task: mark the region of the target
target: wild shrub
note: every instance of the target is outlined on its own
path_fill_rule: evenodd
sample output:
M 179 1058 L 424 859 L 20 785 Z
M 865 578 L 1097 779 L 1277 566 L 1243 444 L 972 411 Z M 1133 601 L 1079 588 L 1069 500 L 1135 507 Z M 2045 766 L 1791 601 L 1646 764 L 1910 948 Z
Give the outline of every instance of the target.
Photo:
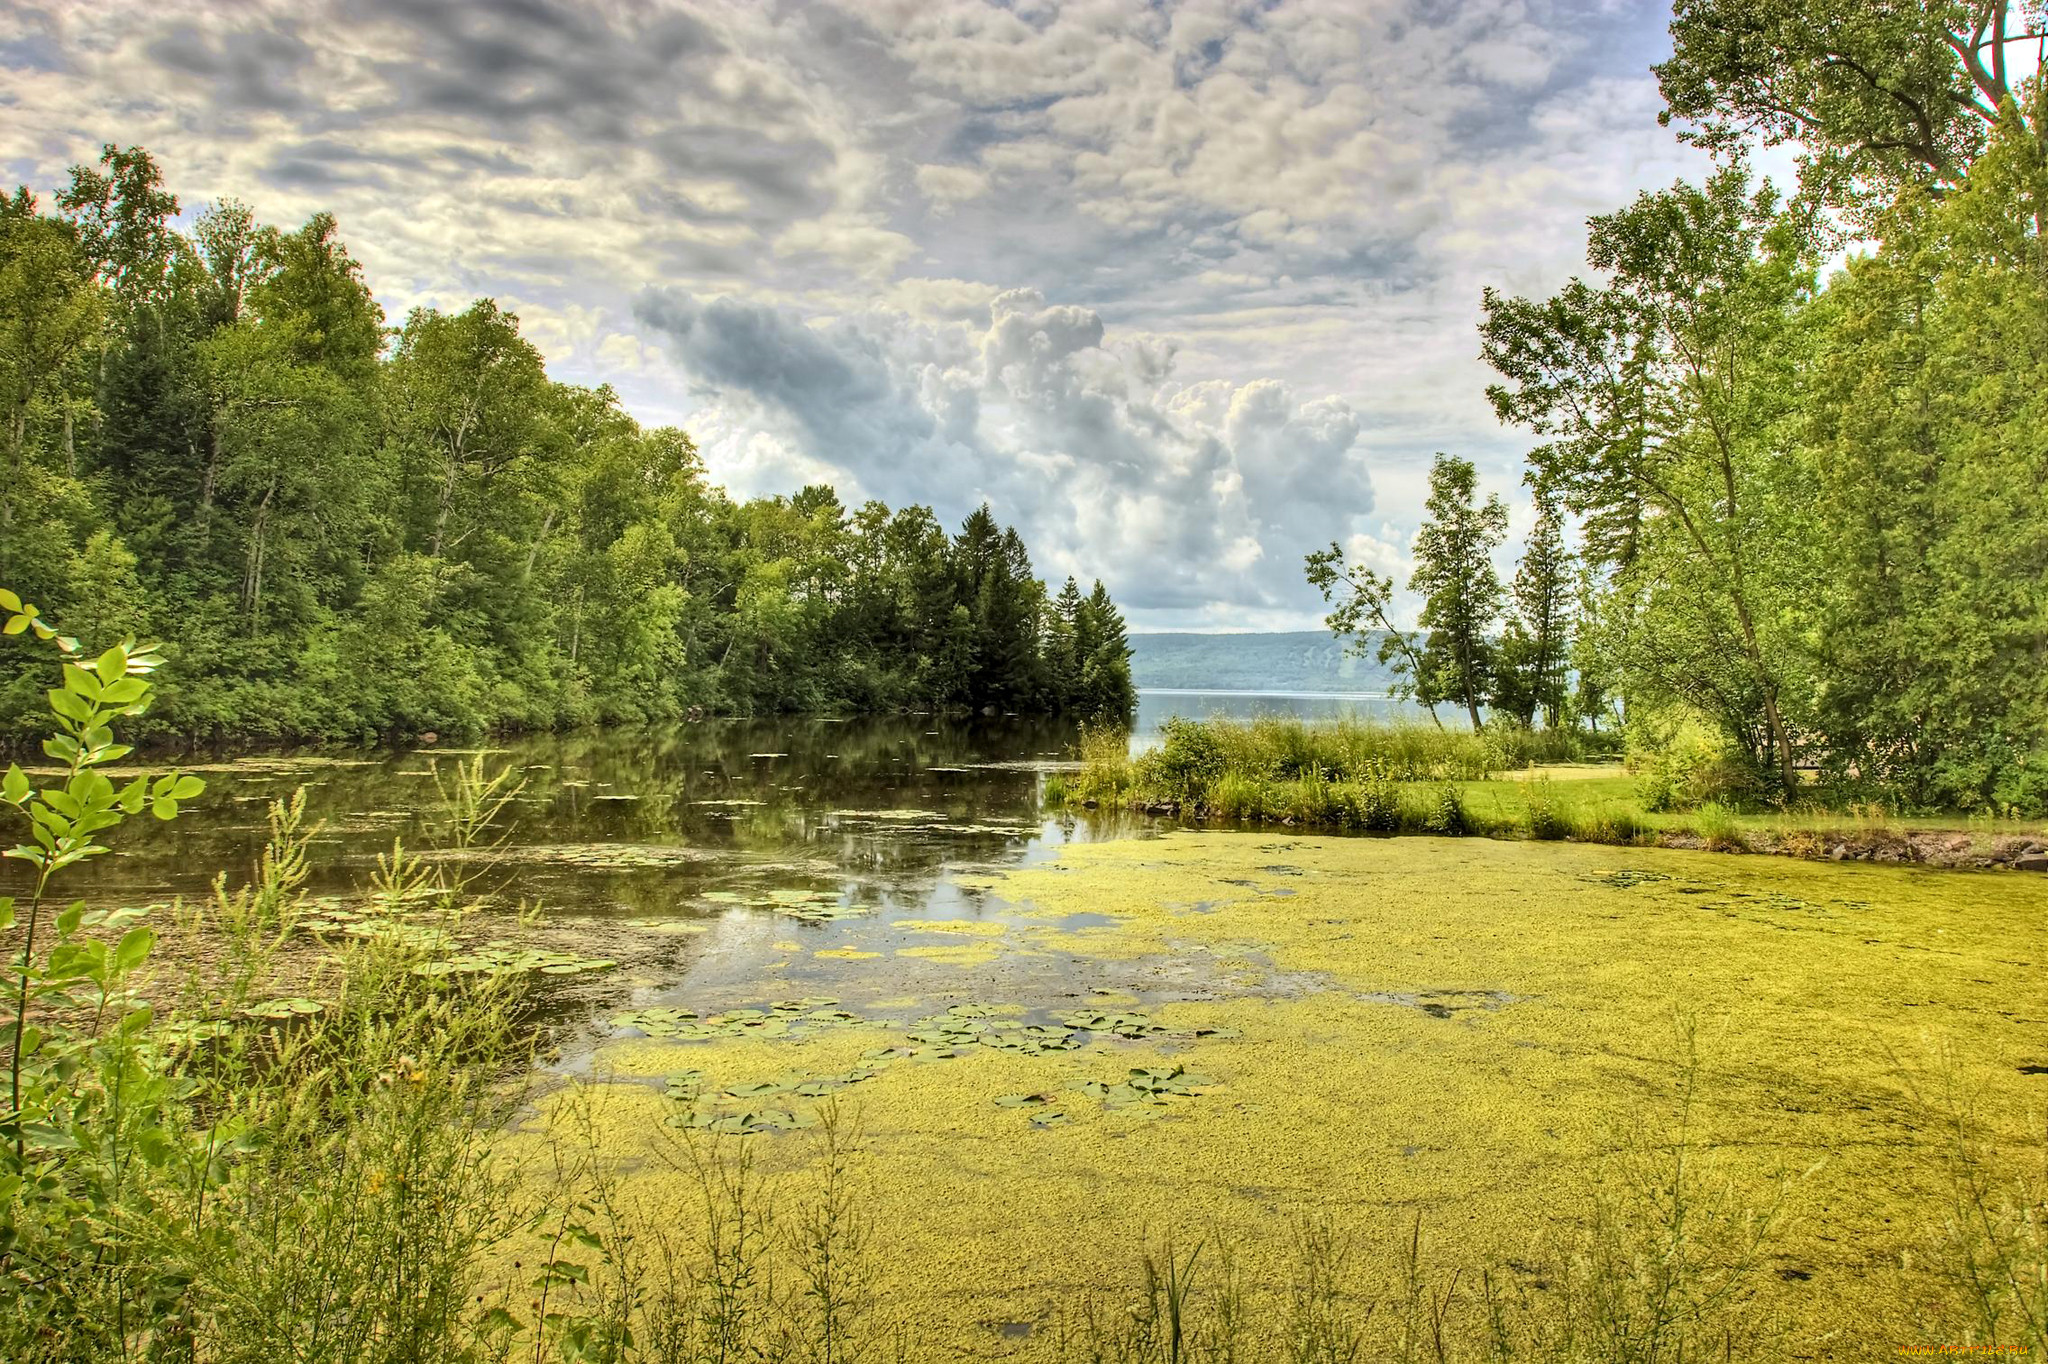
M 1268 789 L 1264 782 L 1254 777 L 1236 772 L 1224 772 L 1209 787 L 1208 812 L 1226 820 L 1257 821 L 1270 817 Z
M 1698 721 L 1690 718 L 1666 725 L 1640 724 L 1631 731 L 1628 764 L 1637 774 L 1637 794 L 1646 809 L 1655 812 L 1692 810 L 1709 801 L 1730 805 L 1750 804 L 1763 798 L 1766 785 L 1751 758 L 1731 748 L 1725 737 Z
M 1226 751 L 1213 724 L 1176 718 L 1166 720 L 1161 728 L 1162 740 L 1159 747 L 1150 757 L 1150 768 L 1169 794 L 1182 801 L 1201 802 L 1210 785 L 1226 770 Z
M 1446 783 L 1432 788 L 1428 795 L 1422 818 L 1422 827 L 1425 832 L 1441 836 L 1460 837 L 1469 832 L 1469 819 L 1461 796 L 1456 786 Z
M 280 947 L 300 922 L 308 838 L 302 799 L 272 807 L 272 836 L 251 886 L 191 908 L 170 926 L 215 950 L 160 995 L 173 1006 L 166 1018 L 140 996 L 157 937 L 144 910 L 52 909 L 52 882 L 100 853 L 125 819 L 145 809 L 167 821 L 204 786 L 174 772 L 115 785 L 102 770 L 131 751 L 111 731 L 149 706 L 157 651 L 128 643 L 91 658 L 11 593 L 0 592 L 8 634 L 31 633 L 59 650 L 63 686 L 49 695 L 54 733 L 44 746 L 62 772 L 40 790 L 17 765 L 0 777 L 0 806 L 26 816 L 28 840 L 4 855 L 29 866 L 34 888 L 25 905 L 0 897 L 0 928 L 20 921 L 23 945 L 10 970 L 11 1015 L 0 1032 L 8 1066 L 0 1142 L 0 1359 L 21 1360 L 405 1361 L 463 1356 L 483 1323 L 473 1308 L 477 1265 L 514 1219 L 509 1178 L 492 1162 L 496 1136 L 517 1094 L 498 1083 L 500 1068 L 523 1074 L 503 986 L 451 988 L 417 972 L 426 939 L 396 931 L 349 940 L 299 982 L 306 997 L 263 1000 Z M 381 927 L 404 928 L 399 914 L 450 890 L 395 852 L 383 865 Z M 473 809 L 491 811 L 488 788 Z
M 1559 840 L 1567 838 L 1572 831 L 1565 800 L 1555 782 L 1544 776 L 1524 783 L 1524 828 L 1529 837 L 1539 840 Z
M 1402 828 L 1402 813 L 1399 789 L 1395 781 L 1377 763 L 1370 763 L 1353 784 L 1356 795 L 1357 821 L 1358 827 L 1368 832 L 1381 833 L 1397 833 Z

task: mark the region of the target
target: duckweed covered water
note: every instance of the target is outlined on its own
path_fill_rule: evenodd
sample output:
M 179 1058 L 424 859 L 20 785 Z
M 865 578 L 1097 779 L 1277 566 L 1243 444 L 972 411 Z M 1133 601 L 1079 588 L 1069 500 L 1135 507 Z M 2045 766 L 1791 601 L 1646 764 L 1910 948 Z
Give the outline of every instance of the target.
M 2047 878 L 1571 845 L 1172 832 L 1128 819 L 1100 826 L 1041 817 L 1038 787 L 1064 736 L 1046 728 L 941 726 L 904 724 L 735 726 L 524 741 L 496 755 L 527 778 L 508 841 L 470 867 L 509 907 L 446 950 L 448 972 L 533 970 L 563 1020 L 558 1073 L 599 1080 L 605 1147 L 628 1164 L 632 1196 L 655 1214 L 686 1221 L 696 1194 L 655 1156 L 675 1138 L 754 1142 L 766 1168 L 802 1167 L 823 1104 L 857 1114 L 866 1136 L 884 1298 L 914 1334 L 968 1357 L 1031 1352 L 1062 1305 L 1090 1287 L 1124 1280 L 1143 1238 L 1229 1239 L 1247 1282 L 1284 1283 L 1291 1225 L 1304 1212 L 1328 1212 L 1386 1260 L 1417 1216 L 1446 1265 L 1538 1265 L 1544 1231 L 1580 1214 L 1587 1186 L 1633 1131 L 1662 1131 L 1678 1104 L 1677 1015 L 1696 1020 L 1702 1065 L 1693 1136 L 1717 1176 L 1760 1203 L 1784 1185 L 1790 1222 L 1771 1250 L 1770 1301 L 1803 1358 L 1865 1358 L 1910 1340 L 1928 1295 L 1929 1230 L 1946 1208 L 1942 1118 L 1930 1095 L 1953 1082 L 1995 1145 L 2017 1152 L 2048 1109 Z M 426 755 L 298 761 L 217 772 L 206 811 L 100 870 L 110 893 L 141 899 L 202 892 L 207 868 L 247 864 L 261 842 L 261 798 L 307 784 L 329 831 L 317 853 L 336 931 L 348 929 L 350 897 L 396 832 L 422 844 L 434 788 Z M 543 906 L 539 923 L 515 934 L 515 901 Z M 537 1141 L 563 1090 L 528 1117 Z

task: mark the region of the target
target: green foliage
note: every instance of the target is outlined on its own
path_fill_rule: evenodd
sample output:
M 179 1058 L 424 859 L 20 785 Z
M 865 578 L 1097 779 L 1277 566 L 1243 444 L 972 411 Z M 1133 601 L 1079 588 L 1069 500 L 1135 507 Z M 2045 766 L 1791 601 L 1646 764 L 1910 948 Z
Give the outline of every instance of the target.
M 17 764 L 0 777 L 0 804 L 21 817 L 31 840 L 3 854 L 33 874 L 28 902 L 0 898 L 0 926 L 20 928 L 22 948 L 9 967 L 10 1014 L 0 1035 L 9 1066 L 0 1145 L 0 1356 L 27 1361 L 156 1358 L 341 1361 L 471 1358 L 487 1324 L 477 1299 L 483 1255 L 527 1217 L 493 1148 L 516 1096 L 497 1079 L 511 1055 L 510 997 L 494 980 L 452 991 L 418 971 L 429 935 L 371 931 L 344 937 L 332 970 L 278 996 L 278 952 L 306 920 L 304 799 L 276 805 L 256 884 L 232 895 L 221 881 L 210 906 L 174 916 L 187 973 L 181 986 L 147 974 L 160 930 L 143 910 L 55 904 L 52 881 L 108 849 L 105 840 L 135 814 L 173 821 L 204 784 L 176 771 L 112 782 L 103 769 L 131 752 L 111 731 L 148 711 L 160 654 L 130 642 L 93 656 L 45 622 L 38 607 L 0 588 L 0 629 L 56 648 L 62 685 L 46 692 L 51 734 L 42 747 L 60 770 L 41 787 Z M 397 930 L 404 916 L 456 893 L 394 852 L 373 887 L 363 920 Z M 456 784 L 474 795 L 457 809 L 483 821 L 504 802 L 479 771 Z
M 1861 221 L 1877 245 L 1821 286 L 1814 269 L 1823 235 L 1804 206 L 1785 207 L 1732 161 L 1699 187 L 1682 184 L 1591 222 L 1589 258 L 1603 282 L 1576 281 L 1543 303 L 1487 294 L 1483 346 L 1503 380 L 1490 390 L 1498 413 L 1548 441 L 1530 454 L 1534 478 L 1583 519 L 1589 573 L 1575 653 L 1579 709 L 1591 719 L 1621 701 L 1636 745 L 1658 730 L 1679 750 L 1641 765 L 1652 808 L 1794 799 L 1807 790 L 1839 802 L 1880 800 L 1911 809 L 2048 809 L 2048 691 L 2039 662 L 2048 640 L 2048 471 L 2037 439 L 2048 359 L 2048 292 L 2039 207 L 2048 197 L 2048 163 L 2035 136 L 2043 88 L 2032 80 L 2011 90 L 2010 117 L 1993 127 L 1967 106 L 1911 156 L 1921 171 L 1892 177 L 1897 199 L 1868 198 Z M 1999 32 L 2005 7 L 1986 5 L 1969 21 L 1917 7 L 1823 7 L 1824 36 L 1810 12 L 1761 4 L 1681 6 L 1678 55 L 1664 71 L 1736 128 L 1777 100 L 1819 161 L 1877 184 L 1868 133 L 1881 110 L 1835 87 L 1845 68 L 1799 66 L 1787 54 L 1816 43 L 1885 48 L 1888 118 L 1901 91 L 1950 89 L 1967 105 L 1970 77 L 1944 32 Z M 1938 198 L 1915 188 L 1916 176 L 1943 182 Z M 1720 742 L 1706 745 L 1687 725 L 1707 723 Z M 1527 650 L 1511 629 L 1504 650 Z
M 1432 791 L 1422 819 L 1422 828 L 1428 833 L 1443 836 L 1462 836 L 1469 832 L 1470 820 L 1457 787 L 1445 783 Z
M 108 147 L 45 211 L 24 191 L 0 206 L 0 575 L 97 637 L 150 633 L 179 666 L 138 735 L 192 739 L 373 738 L 670 718 L 698 708 L 735 712 L 963 708 L 1126 716 L 1133 703 L 1124 620 L 1101 585 L 1050 601 L 1019 536 L 984 506 L 950 537 L 927 508 L 845 507 L 829 487 L 738 503 L 710 482 L 687 434 L 639 426 L 609 390 L 554 382 L 513 314 L 487 298 L 457 312 L 421 307 L 391 329 L 328 214 L 287 232 L 224 200 L 178 230 L 179 204 L 146 151 Z M 20 738 L 33 730 L 41 703 L 18 679 L 27 655 L 0 643 L 0 725 Z
M 1724 736 L 1695 719 L 1682 718 L 1674 724 L 1640 721 L 1631 736 L 1630 765 L 1637 773 L 1637 795 L 1645 809 L 1654 812 L 1690 810 L 1709 802 L 1736 804 L 1755 801 L 1763 788 L 1748 755 L 1732 748 Z
M 2011 44 L 2035 40 L 2043 19 L 2040 4 L 1992 0 L 1945 3 L 1916 0 L 1681 0 L 1672 21 L 1673 57 L 1655 68 L 1668 109 L 1659 118 L 1691 121 L 1685 137 L 1720 153 L 1755 137 L 1770 145 L 1793 143 L 1801 147 L 1801 178 L 1809 190 L 1836 203 L 1857 203 L 1907 186 L 1952 185 L 1962 180 L 2023 87 L 2010 76 Z
M 1710 801 L 1701 805 L 1692 813 L 1691 824 L 1694 831 L 1711 851 L 1745 851 L 1747 846 L 1733 811 L 1717 802 Z
M 1477 505 L 1477 475 L 1472 461 L 1438 454 L 1432 466 L 1426 517 L 1415 542 L 1416 569 L 1409 586 L 1424 599 L 1418 622 L 1427 632 L 1414 679 L 1415 695 L 1422 702 L 1449 701 L 1466 709 L 1475 732 L 1481 728 L 1480 704 L 1492 695 L 1495 663 L 1492 632 L 1500 610 L 1502 590 L 1490 555 L 1506 536 L 1507 512 L 1496 494 Z
M 1228 759 L 1214 725 L 1175 717 L 1165 721 L 1161 727 L 1161 744 L 1147 766 L 1164 787 L 1177 798 L 1193 803 L 1224 771 Z
M 1528 837 L 1539 840 L 1560 840 L 1568 837 L 1572 831 L 1572 825 L 1556 782 L 1548 778 L 1539 778 L 1525 783 L 1524 796 L 1524 826 Z

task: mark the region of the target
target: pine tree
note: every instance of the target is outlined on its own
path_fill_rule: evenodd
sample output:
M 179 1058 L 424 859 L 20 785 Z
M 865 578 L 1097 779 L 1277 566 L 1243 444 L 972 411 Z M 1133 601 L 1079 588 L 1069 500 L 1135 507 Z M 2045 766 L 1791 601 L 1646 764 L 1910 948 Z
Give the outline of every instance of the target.
M 1564 705 L 1577 581 L 1575 562 L 1564 541 L 1564 512 L 1555 490 L 1539 485 L 1536 490 L 1537 518 L 1529 536 L 1512 588 L 1519 625 L 1527 638 L 1526 724 L 1540 706 L 1548 728 L 1556 728 Z
M 1502 588 L 1490 556 L 1506 535 L 1506 509 L 1496 494 L 1478 506 L 1476 470 L 1470 460 L 1439 454 L 1431 470 L 1427 517 L 1416 539 L 1417 566 L 1409 586 L 1425 598 L 1419 624 L 1428 631 L 1415 684 L 1418 700 L 1451 700 L 1465 707 L 1476 732 L 1481 726 L 1480 705 L 1489 695 L 1494 649 L 1490 636 L 1500 610 Z
M 1101 581 L 1097 579 L 1078 617 L 1082 623 L 1076 634 L 1090 645 L 1083 661 L 1081 689 L 1084 709 L 1098 715 L 1129 715 L 1137 703 L 1129 665 L 1130 654 L 1125 623 Z

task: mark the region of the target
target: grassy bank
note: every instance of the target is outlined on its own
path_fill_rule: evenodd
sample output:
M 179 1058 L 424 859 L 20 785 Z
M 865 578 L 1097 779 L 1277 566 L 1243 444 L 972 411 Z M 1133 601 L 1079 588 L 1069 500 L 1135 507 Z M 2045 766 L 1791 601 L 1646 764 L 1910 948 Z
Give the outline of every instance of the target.
M 1616 760 L 1589 763 L 1570 737 L 1509 731 L 1445 731 L 1430 727 L 1264 719 L 1248 722 L 1170 720 L 1155 747 L 1134 755 L 1124 732 L 1106 729 L 1083 733 L 1080 770 L 1051 783 L 1049 798 L 1072 806 L 1127 808 L 1189 820 L 1367 833 L 1513 838 L 1774 853 L 1812 858 L 1914 862 L 1953 866 L 2029 865 L 2048 848 L 2048 823 L 1975 815 L 1903 815 L 1876 807 L 1743 809 L 1712 801 L 1682 810 L 1652 808 L 1638 780 Z
M 0 1179 L 0 1358 L 37 1363 L 650 1364 L 1011 1358 L 1069 1362 L 1850 1359 L 1913 1344 L 2048 1344 L 2034 1038 L 2015 1025 L 2048 885 L 1986 900 L 1977 878 L 1495 842 L 1181 836 L 1065 846 L 1053 862 L 955 876 L 962 917 L 900 921 L 865 915 L 738 935 L 784 934 L 743 978 L 694 977 L 680 1000 L 649 979 L 620 979 L 585 1062 L 541 1084 L 557 981 L 615 964 L 490 936 L 541 924 L 464 877 L 472 857 L 421 861 L 396 844 L 345 900 L 307 896 L 313 830 L 298 799 L 272 805 L 269 842 L 245 884 L 156 911 L 65 902 L 71 868 L 120 844 L 127 818 L 173 819 L 205 790 L 198 776 L 124 771 L 113 727 L 147 699 L 153 654 L 123 649 L 67 664 L 43 781 L 11 766 L 0 781 L 0 814 L 30 831 L 7 863 L 26 893 L 0 902 L 10 973 Z M 472 763 L 439 786 L 441 851 L 487 852 L 518 781 Z M 1511 789 L 1484 770 L 1407 782 L 1419 790 Z M 825 961 L 841 997 L 805 996 Z
M 595 1104 L 591 1158 L 631 1228 L 742 1226 L 731 1177 L 706 1161 L 749 1159 L 758 1239 L 713 1282 L 803 1285 L 837 1164 L 824 1129 L 784 1130 L 857 1112 L 838 1223 L 860 1231 L 841 1299 L 861 1304 L 869 1357 L 1130 1360 L 1865 1359 L 1924 1344 L 2029 1342 L 2040 1272 L 2041 1148 L 2029 1038 L 1999 1011 L 2032 988 L 2030 953 L 2048 886 L 2027 879 L 1987 905 L 1979 877 L 1650 850 L 1188 833 L 1067 845 L 1055 860 L 971 878 L 987 894 L 974 917 L 934 927 L 981 947 L 934 987 L 907 990 L 902 946 L 883 924 L 849 924 L 843 947 L 870 954 L 829 1012 L 772 1032 L 706 1012 L 709 1028 L 620 1035 L 598 1049 L 594 1084 L 547 1098 L 524 1142 Z M 778 1310 L 758 1287 L 747 1320 L 768 1340 Z M 1085 1000 L 1093 1034 L 1064 1035 Z

